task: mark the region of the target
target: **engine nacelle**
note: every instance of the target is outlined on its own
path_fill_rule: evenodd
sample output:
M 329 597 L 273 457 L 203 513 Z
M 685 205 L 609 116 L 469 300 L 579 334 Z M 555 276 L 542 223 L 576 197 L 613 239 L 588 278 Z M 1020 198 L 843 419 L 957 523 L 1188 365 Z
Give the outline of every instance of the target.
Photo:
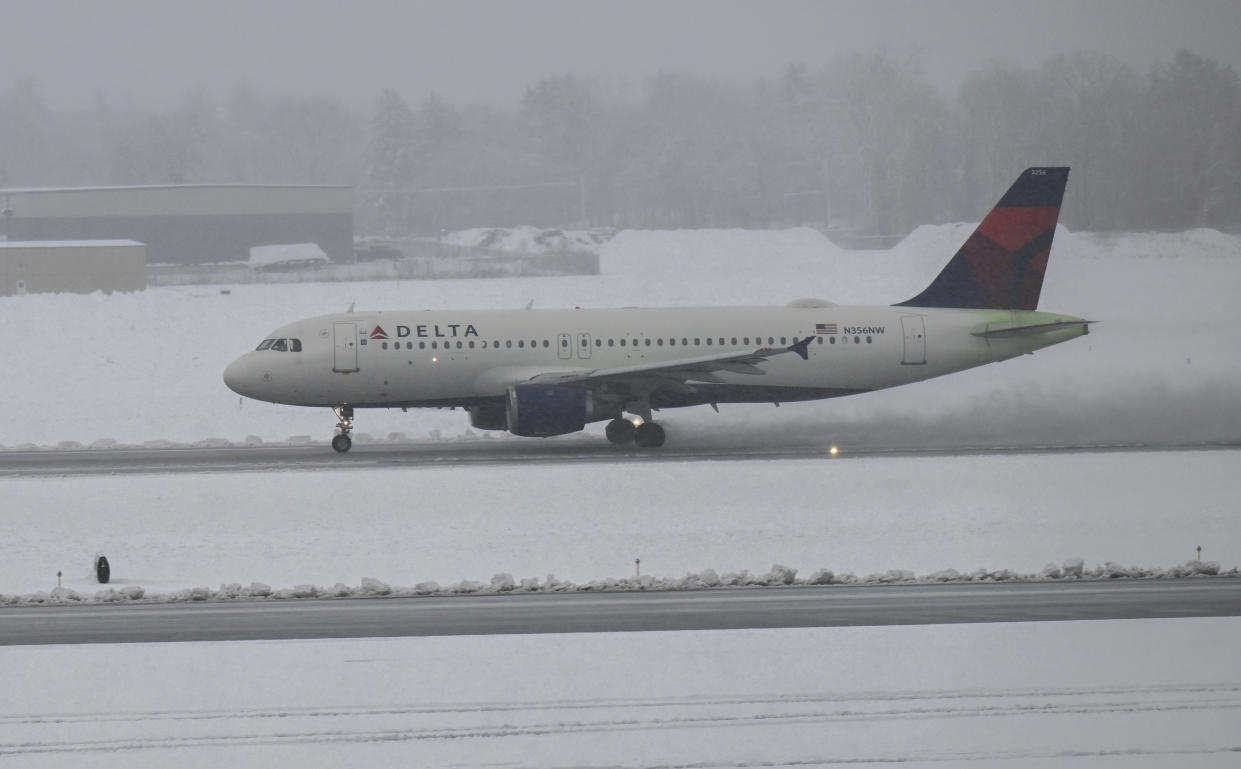
M 485 430 L 508 430 L 507 407 L 503 404 L 496 405 L 471 406 L 467 408 L 470 420 L 470 425 L 475 428 Z
M 548 385 L 526 384 L 509 387 L 507 401 L 507 425 L 510 432 L 516 435 L 528 437 L 545 437 L 575 432 L 583 430 L 589 410 L 589 393 L 583 388 L 564 385 Z

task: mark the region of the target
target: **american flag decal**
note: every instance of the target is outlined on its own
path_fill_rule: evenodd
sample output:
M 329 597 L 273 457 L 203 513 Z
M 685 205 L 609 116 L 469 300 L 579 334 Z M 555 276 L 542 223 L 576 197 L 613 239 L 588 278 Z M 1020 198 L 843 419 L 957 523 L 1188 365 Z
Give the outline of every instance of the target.
M 821 323 L 816 325 L 816 334 L 823 335 L 834 335 L 838 333 L 837 323 L 829 323 L 825 324 Z

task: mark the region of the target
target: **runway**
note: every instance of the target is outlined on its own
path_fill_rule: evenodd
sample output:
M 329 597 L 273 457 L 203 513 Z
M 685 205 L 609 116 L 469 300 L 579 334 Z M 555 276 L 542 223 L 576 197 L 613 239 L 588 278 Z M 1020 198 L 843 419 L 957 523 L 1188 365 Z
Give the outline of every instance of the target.
M 1241 443 L 1069 445 L 1053 446 L 931 446 L 897 447 L 866 445 L 842 447 L 835 455 L 828 444 L 751 445 L 740 441 L 732 444 L 689 443 L 650 450 L 611 446 L 598 437 L 574 436 L 557 439 L 484 438 L 460 441 L 357 445 L 347 454 L 337 454 L 326 444 L 199 447 L 166 447 L 24 450 L 0 451 L 0 477 L 237 472 L 265 472 L 274 470 L 393 469 L 514 464 L 623 463 L 805 459 L 840 461 L 861 457 L 954 456 L 985 454 L 1110 453 L 1116 452 L 1234 450 L 1241 448 Z
M 264 601 L 216 603 L 12 607 L 0 608 L 0 645 L 67 644 L 566 633 L 937 624 L 1192 617 L 1241 616 L 1241 578 L 1138 580 L 883 586 L 839 586 L 664 592 L 537 594 L 369 599 Z

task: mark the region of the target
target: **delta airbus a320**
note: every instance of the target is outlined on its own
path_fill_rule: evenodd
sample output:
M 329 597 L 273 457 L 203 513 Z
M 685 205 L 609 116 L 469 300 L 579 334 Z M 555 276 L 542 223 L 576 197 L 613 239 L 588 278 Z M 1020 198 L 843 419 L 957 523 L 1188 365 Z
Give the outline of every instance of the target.
M 1069 168 L 1042 167 L 1025 170 L 932 283 L 916 297 L 892 306 L 840 306 L 820 300 L 802 300 L 785 307 L 347 312 L 299 320 L 272 331 L 260 344 L 226 367 L 223 381 L 241 396 L 281 404 L 332 408 L 338 420 L 331 446 L 338 452 L 349 451 L 355 408 L 463 407 L 475 428 L 508 431 L 518 436 L 543 437 L 579 432 L 589 423 L 607 420 L 606 438 L 614 444 L 652 448 L 665 444 L 665 432 L 652 413 L 663 409 L 724 403 L 776 403 L 830 398 L 907 384 L 1026 354 L 1088 333 L 1090 320 L 1036 310 Z

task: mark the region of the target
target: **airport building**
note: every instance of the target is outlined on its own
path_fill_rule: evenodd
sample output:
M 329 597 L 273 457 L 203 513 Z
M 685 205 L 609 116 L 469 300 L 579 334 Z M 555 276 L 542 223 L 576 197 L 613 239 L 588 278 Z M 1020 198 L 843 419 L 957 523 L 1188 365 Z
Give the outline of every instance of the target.
M 353 188 L 344 186 L 232 185 L 169 185 L 150 186 L 0 190 L 0 240 L 17 241 L 132 240 L 146 245 L 146 257 L 151 264 L 196 264 L 247 261 L 251 247 L 286 243 L 315 243 L 335 261 L 352 261 L 353 229 Z
M 146 288 L 146 250 L 143 244 L 129 240 L 78 241 L 18 241 L 0 242 L 0 297 L 32 293 L 91 293 L 95 291 L 140 291 Z

